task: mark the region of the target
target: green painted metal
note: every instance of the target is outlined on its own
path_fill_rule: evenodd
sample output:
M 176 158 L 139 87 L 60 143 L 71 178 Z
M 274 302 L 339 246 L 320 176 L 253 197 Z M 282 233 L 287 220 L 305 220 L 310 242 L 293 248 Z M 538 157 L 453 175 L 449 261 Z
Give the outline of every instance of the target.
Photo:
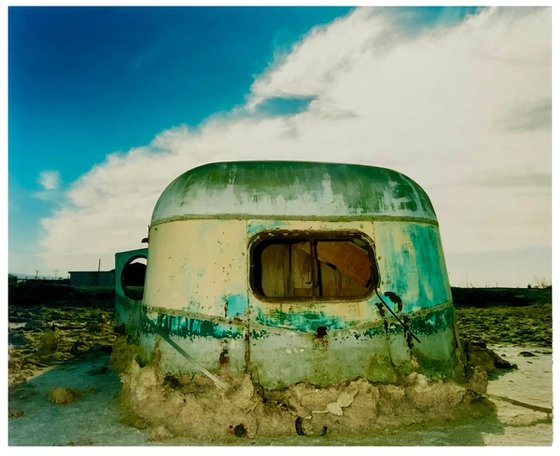
M 137 339 L 139 329 L 141 325 L 140 321 L 141 315 L 142 300 L 137 300 L 133 299 L 126 294 L 123 288 L 121 280 L 125 265 L 130 261 L 136 258 L 147 257 L 148 253 L 148 248 L 142 248 L 129 251 L 115 253 L 115 310 L 114 321 L 117 326 L 124 326 L 127 334 L 133 340 Z
M 301 220 L 317 217 L 334 219 L 374 217 L 404 217 L 435 222 L 436 218 L 431 202 L 421 187 L 409 178 L 398 172 L 385 168 L 347 164 L 276 161 L 232 162 L 207 164 L 189 171 L 176 178 L 164 191 L 156 204 L 152 217 L 152 225 L 171 220 L 201 216 L 220 216 L 269 217 L 273 218 L 296 217 Z

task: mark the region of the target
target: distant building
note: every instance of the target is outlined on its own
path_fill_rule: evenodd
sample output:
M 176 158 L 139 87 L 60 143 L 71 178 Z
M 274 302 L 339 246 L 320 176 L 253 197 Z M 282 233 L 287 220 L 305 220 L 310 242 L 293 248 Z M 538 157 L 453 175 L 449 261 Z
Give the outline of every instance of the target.
M 115 273 L 114 269 L 109 271 L 69 271 L 70 279 L 70 285 L 74 287 L 92 286 L 103 287 L 114 287 L 115 283 Z

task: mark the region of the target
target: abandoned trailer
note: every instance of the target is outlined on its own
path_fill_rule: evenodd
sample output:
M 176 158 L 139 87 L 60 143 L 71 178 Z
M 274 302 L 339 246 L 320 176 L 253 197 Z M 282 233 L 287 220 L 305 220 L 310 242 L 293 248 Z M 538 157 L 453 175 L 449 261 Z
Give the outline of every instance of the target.
M 461 379 L 464 375 L 463 355 L 456 330 L 455 316 L 436 216 L 427 194 L 413 181 L 400 173 L 384 168 L 345 164 L 273 161 L 212 163 L 190 170 L 173 181 L 160 196 L 153 212 L 149 234 L 149 248 L 116 254 L 117 319 L 137 343 L 139 356 L 143 363 L 151 363 L 157 351 L 158 369 L 163 373 L 206 373 L 219 385 L 221 373 L 249 375 L 254 382 L 270 390 L 300 383 L 324 386 L 359 378 L 374 382 L 390 383 L 414 371 L 432 379 Z M 143 263 L 147 265 L 144 282 Z

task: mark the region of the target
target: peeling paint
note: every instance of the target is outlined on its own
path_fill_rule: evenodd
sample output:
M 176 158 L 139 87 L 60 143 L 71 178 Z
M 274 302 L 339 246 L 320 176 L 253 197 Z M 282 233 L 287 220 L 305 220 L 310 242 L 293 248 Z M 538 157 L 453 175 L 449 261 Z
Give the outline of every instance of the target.
M 242 337 L 242 332 L 235 325 L 227 325 L 216 323 L 206 320 L 194 319 L 181 316 L 163 314 L 159 313 L 155 321 L 151 320 L 154 324 L 162 330 L 166 335 L 183 337 L 184 338 L 205 337 L 221 339 L 226 338 L 232 338 L 234 339 Z M 152 328 L 145 323 L 142 328 L 145 333 L 154 334 Z
M 247 311 L 248 307 L 248 301 L 247 297 L 243 295 L 238 294 L 236 295 L 230 295 L 225 297 L 226 307 L 226 318 L 234 318 L 243 315 Z
M 254 220 L 247 223 L 247 232 L 249 236 L 253 235 L 257 233 L 265 231 L 280 230 L 285 228 L 286 224 L 284 221 L 276 220 Z
M 403 312 L 407 313 L 430 307 L 451 301 L 451 295 L 437 227 L 419 223 L 389 222 L 376 222 L 375 227 L 376 250 L 380 257 L 379 262 L 381 280 L 385 285 L 381 287 L 382 291 L 391 291 L 400 296 L 403 302 Z
M 345 321 L 343 318 L 325 314 L 324 312 L 316 312 L 308 310 L 297 310 L 292 308 L 286 312 L 279 309 L 274 310 L 267 315 L 260 312 L 255 315 L 255 321 L 261 324 L 274 327 L 279 327 L 290 328 L 297 331 L 304 332 L 315 332 L 320 325 L 330 329 L 341 329 L 349 327 L 356 323 L 352 321 Z
M 435 220 L 435 214 L 426 193 L 411 179 L 392 170 L 358 165 L 298 162 L 230 162 L 209 164 L 194 169 L 180 176 L 169 185 L 158 200 L 152 216 L 152 225 L 182 216 L 204 215 L 209 218 L 213 215 L 273 216 L 294 215 L 302 219 L 314 213 L 330 217 L 367 216 L 407 216 Z
M 437 219 L 428 196 L 415 182 L 395 171 L 365 166 L 296 162 L 245 162 L 207 165 L 187 172 L 171 183 L 161 196 L 153 212 L 143 306 L 133 307 L 120 295 L 116 304 L 129 313 L 144 311 L 156 327 L 210 372 L 250 373 L 265 388 L 278 388 L 301 382 L 326 385 L 360 377 L 373 381 L 392 382 L 400 375 L 416 371 L 438 378 L 460 377 L 461 353 L 454 329 L 455 319 Z M 292 287 L 299 291 L 298 299 L 267 299 L 254 288 L 250 279 L 254 265 L 251 240 L 280 230 L 287 233 L 318 233 L 328 237 L 352 232 L 367 240 L 370 271 L 368 293 L 356 293 L 352 299 L 333 294 L 328 298 L 302 298 L 309 289 L 309 282 L 319 290 L 317 276 L 324 273 L 318 265 L 308 277 L 302 267 L 297 277 L 306 277 Z M 173 350 L 158 341 L 157 335 L 149 325 L 139 326 L 139 351 L 146 362 L 152 360 L 157 346 L 160 368 L 166 372 L 189 372 L 190 367 Z M 379 277 L 378 292 L 410 329 L 405 329 L 378 300 L 372 284 Z M 338 279 L 344 266 L 331 257 L 326 274 Z M 285 279 L 271 275 L 282 291 Z M 292 257 L 278 257 L 291 266 Z M 290 271 L 282 266 L 273 271 Z
M 226 367 L 233 372 L 242 373 L 249 367 L 258 370 L 261 384 L 266 387 L 283 387 L 298 381 L 298 375 L 303 375 L 306 381 L 316 384 L 327 384 L 336 383 L 350 375 L 376 381 L 391 381 L 398 375 L 416 371 L 436 378 L 455 378 L 458 361 L 452 335 L 453 307 L 450 303 L 434 311 L 412 316 L 408 322 L 412 330 L 422 337 L 422 345 L 407 346 L 402 326 L 389 317 L 372 327 L 361 330 L 351 326 L 337 330 L 319 325 L 317 320 L 310 324 L 307 332 L 279 326 L 262 327 L 248 331 L 242 324 L 230 324 L 155 312 L 150 313 L 152 321 L 166 335 L 176 337 L 176 342 L 208 369 L 218 366 Z M 227 346 L 227 358 L 245 359 L 244 365 L 237 363 L 236 369 L 224 361 L 224 345 L 215 348 L 215 358 L 209 357 L 207 344 L 217 340 L 243 341 L 243 345 Z M 189 371 L 189 367 L 182 363 L 175 367 L 169 366 L 170 371 Z M 145 336 L 155 333 L 146 325 L 143 329 Z M 325 350 L 333 352 L 328 355 Z

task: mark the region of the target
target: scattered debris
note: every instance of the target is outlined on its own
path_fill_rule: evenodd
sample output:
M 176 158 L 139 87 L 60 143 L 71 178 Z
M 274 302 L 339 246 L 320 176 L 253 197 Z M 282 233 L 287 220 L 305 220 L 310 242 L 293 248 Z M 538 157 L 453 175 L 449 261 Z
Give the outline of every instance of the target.
M 37 306 L 12 305 L 10 300 L 9 313 L 9 354 L 8 361 L 9 387 L 24 382 L 45 369 L 76 357 L 86 355 L 93 350 L 99 349 L 109 353 L 116 338 L 112 321 L 113 308 L 88 307 L 77 304 L 70 306 L 63 305 L 43 306 Z M 88 332 L 85 327 L 91 322 L 98 326 L 99 332 Z
M 66 443 L 66 446 L 91 446 L 95 445 L 94 441 L 90 439 L 84 439 L 82 440 L 74 441 Z
M 534 345 L 549 348 L 552 344 L 552 333 L 553 329 L 552 318 L 552 304 L 551 292 L 547 290 L 547 295 L 543 297 L 543 301 L 523 307 L 500 306 L 495 302 L 487 307 L 481 307 L 476 301 L 471 303 L 471 307 L 465 307 L 457 304 L 455 300 L 455 289 L 453 289 L 459 333 L 463 339 L 482 340 L 490 345 L 517 345 L 521 346 Z M 489 300 L 493 293 L 489 289 Z
M 56 328 L 50 330 L 43 333 L 39 340 L 39 343 L 37 348 L 37 352 L 39 356 L 45 359 L 48 358 L 57 352 L 58 347 L 59 343 L 59 337 L 57 333 Z
M 109 369 L 107 366 L 103 366 L 96 369 L 93 369 L 87 372 L 87 374 L 92 375 L 101 375 L 106 373 L 110 370 Z
M 234 435 L 238 437 L 246 437 L 247 435 L 247 431 L 244 426 L 243 424 L 239 424 L 234 427 Z
M 533 357 L 537 356 L 533 353 L 528 351 L 523 351 L 519 353 L 520 356 L 527 357 Z
M 488 348 L 485 342 L 480 342 L 466 341 L 464 344 L 464 350 L 469 365 L 473 367 L 478 367 L 490 374 L 496 373 L 498 369 L 517 369 L 518 366 L 504 359 L 494 351 Z
M 71 388 L 56 387 L 48 391 L 47 398 L 49 401 L 59 405 L 67 405 L 73 402 L 81 397 L 82 393 L 77 389 Z
M 486 395 L 490 398 L 504 401 L 517 406 L 526 408 L 531 410 L 536 411 L 542 412 L 547 414 L 547 418 L 550 419 L 552 414 L 552 408 L 539 406 L 532 404 L 530 404 L 512 399 L 507 397 L 493 394 Z
M 300 416 L 298 416 L 295 421 L 295 426 L 296 434 L 299 435 L 305 435 L 302 424 L 303 420 Z
M 15 419 L 19 418 L 24 415 L 24 412 L 21 410 L 9 410 L 9 419 Z
M 162 441 L 167 440 L 173 437 L 172 433 L 165 427 L 165 426 L 161 425 L 152 429 L 149 435 L 149 440 L 152 441 Z

